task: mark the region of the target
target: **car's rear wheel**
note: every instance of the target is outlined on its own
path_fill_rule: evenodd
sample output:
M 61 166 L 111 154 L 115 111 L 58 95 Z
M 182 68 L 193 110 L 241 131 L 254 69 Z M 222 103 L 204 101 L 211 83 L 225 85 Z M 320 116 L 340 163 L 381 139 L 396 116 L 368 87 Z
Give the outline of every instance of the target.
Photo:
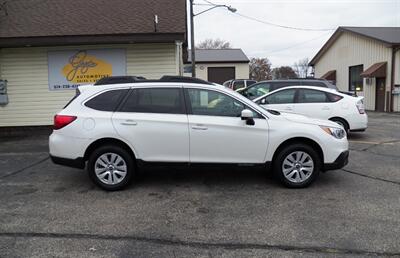
M 129 184 L 133 176 L 135 168 L 133 159 L 129 153 L 125 149 L 118 146 L 108 145 L 106 146 L 102 146 L 93 151 L 89 158 L 88 163 L 88 172 L 90 177 L 93 181 L 95 183 L 102 188 L 109 191 L 120 190 Z
M 343 119 L 339 118 L 333 118 L 330 120 L 338 124 L 344 128 L 347 134 L 349 131 L 349 126 L 347 122 Z
M 296 188 L 300 188 L 309 186 L 317 177 L 319 173 L 321 165 L 321 161 L 317 152 L 313 148 L 309 146 L 304 144 L 299 143 L 297 144 L 289 145 L 283 148 L 278 154 L 274 163 L 274 173 L 283 184 L 288 187 Z

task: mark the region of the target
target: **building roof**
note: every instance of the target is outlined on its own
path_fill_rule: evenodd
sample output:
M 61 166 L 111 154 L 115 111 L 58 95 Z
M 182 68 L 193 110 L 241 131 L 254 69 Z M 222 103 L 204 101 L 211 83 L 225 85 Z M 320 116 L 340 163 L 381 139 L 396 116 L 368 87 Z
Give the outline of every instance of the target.
M 247 57 L 241 49 L 196 49 L 195 51 L 195 55 L 196 63 L 248 63 L 249 61 L 248 57 Z M 191 57 L 189 53 L 187 64 L 191 62 Z
M 400 45 L 400 27 L 339 27 L 309 63 L 311 65 L 315 65 L 319 59 L 339 37 L 342 33 L 346 32 L 356 34 L 360 36 L 378 41 L 385 45 L 389 47 L 394 46 Z
M 400 27 L 342 27 L 341 26 L 342 30 L 351 32 L 380 41 L 390 45 L 393 45 L 400 44 Z
M 186 0 L 180 0 L 68 0 L 16 0 L 14 1 L 6 1 L 0 11 L 0 46 L 6 42 L 14 44 L 24 39 L 31 39 L 34 44 L 38 38 L 47 41 L 51 38 L 63 37 L 63 42 L 70 43 L 64 37 L 70 37 L 72 42 L 79 38 L 84 41 L 91 37 L 105 37 L 108 41 L 117 40 L 123 37 L 135 42 L 151 41 L 153 37 L 156 42 L 166 40 L 170 41 L 179 40 L 185 40 L 186 34 Z M 156 14 L 158 18 L 158 24 L 156 29 L 154 21 Z

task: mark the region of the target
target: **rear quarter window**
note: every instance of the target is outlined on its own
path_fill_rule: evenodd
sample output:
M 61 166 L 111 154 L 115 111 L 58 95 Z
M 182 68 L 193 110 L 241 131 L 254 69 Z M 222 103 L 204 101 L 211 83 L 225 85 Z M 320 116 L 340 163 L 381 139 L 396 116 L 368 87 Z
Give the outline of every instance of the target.
M 336 102 L 342 99 L 343 97 L 336 94 L 330 93 L 326 93 L 330 102 Z
M 129 90 L 127 89 L 122 89 L 120 90 L 110 90 L 102 93 L 94 97 L 85 103 L 84 105 L 90 108 L 101 111 L 115 111 L 122 99 L 127 94 Z

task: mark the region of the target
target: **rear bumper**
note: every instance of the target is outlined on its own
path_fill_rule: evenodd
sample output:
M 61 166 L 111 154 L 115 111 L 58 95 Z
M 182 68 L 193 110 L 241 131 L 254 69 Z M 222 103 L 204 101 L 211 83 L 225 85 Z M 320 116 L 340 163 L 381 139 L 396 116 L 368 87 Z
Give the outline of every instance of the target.
M 362 114 L 357 114 L 354 114 L 346 118 L 349 123 L 350 128 L 350 132 L 358 132 L 365 131 L 368 127 L 368 117 L 366 113 Z
M 367 128 L 359 128 L 361 129 L 355 129 L 349 131 L 351 132 L 362 132 L 366 131 Z
M 73 159 L 63 158 L 50 155 L 50 157 L 53 163 L 60 165 L 77 168 L 83 169 L 85 166 L 85 162 L 83 158 L 79 158 Z
M 349 151 L 343 151 L 333 163 L 325 163 L 324 166 L 323 171 L 334 170 L 339 169 L 343 167 L 348 164 Z

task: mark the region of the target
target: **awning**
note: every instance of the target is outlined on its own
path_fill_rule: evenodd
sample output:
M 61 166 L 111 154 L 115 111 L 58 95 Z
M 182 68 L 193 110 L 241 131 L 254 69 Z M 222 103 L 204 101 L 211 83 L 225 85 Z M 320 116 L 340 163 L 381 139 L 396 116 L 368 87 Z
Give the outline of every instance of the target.
M 386 70 L 387 62 L 380 62 L 374 64 L 360 74 L 361 77 L 366 77 L 370 78 L 375 77 L 386 77 Z
M 329 71 L 322 76 L 321 75 L 321 79 L 331 80 L 332 81 L 336 81 L 336 70 L 331 70 Z

